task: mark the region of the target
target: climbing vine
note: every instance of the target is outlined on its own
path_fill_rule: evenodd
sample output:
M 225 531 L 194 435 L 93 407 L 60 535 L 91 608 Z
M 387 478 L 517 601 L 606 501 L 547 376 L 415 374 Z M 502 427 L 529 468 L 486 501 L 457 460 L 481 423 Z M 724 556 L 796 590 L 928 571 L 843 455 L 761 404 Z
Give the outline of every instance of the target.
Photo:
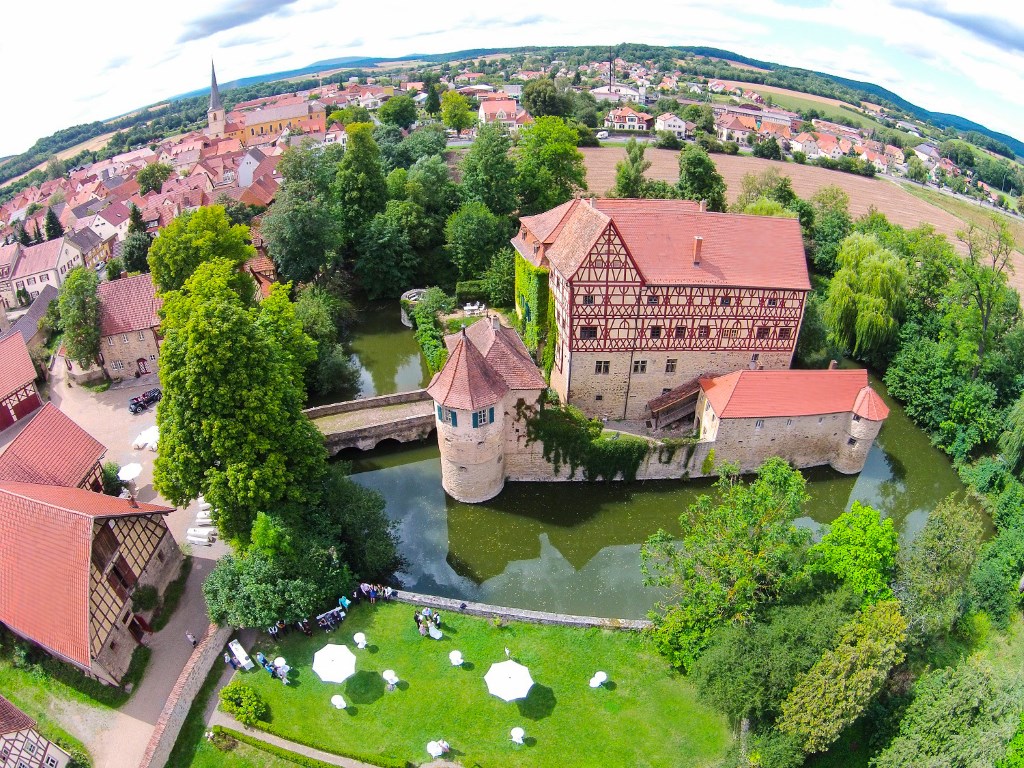
M 542 355 L 542 368 L 545 379 L 550 384 L 551 373 L 554 363 L 555 353 L 559 340 L 557 323 L 551 322 L 550 329 L 545 340 Z M 548 295 L 548 300 L 547 317 L 553 319 L 555 315 L 554 302 L 554 295 L 549 290 Z
M 520 254 L 516 252 L 515 263 L 515 297 L 518 320 L 517 329 L 530 352 L 536 354 L 540 344 L 547 335 L 549 312 L 548 270 L 541 267 L 534 267 Z
M 570 477 L 582 468 L 584 479 L 592 481 L 599 479 L 611 480 L 620 474 L 627 481 L 635 480 L 640 465 L 652 449 L 652 444 L 645 439 L 616 433 L 610 436 L 604 436 L 601 422 L 596 419 L 588 419 L 577 407 L 567 405 L 560 407 L 542 409 L 527 419 L 527 444 L 541 442 L 545 459 L 553 465 L 557 474 L 563 466 L 568 466 Z
M 454 300 L 438 288 L 434 287 L 428 289 L 420 301 L 415 303 L 403 301 L 402 305 L 415 328 L 414 336 L 426 359 L 431 373 L 439 372 L 448 358 L 448 351 L 444 343 L 444 329 L 438 315 L 453 311 L 455 304 Z

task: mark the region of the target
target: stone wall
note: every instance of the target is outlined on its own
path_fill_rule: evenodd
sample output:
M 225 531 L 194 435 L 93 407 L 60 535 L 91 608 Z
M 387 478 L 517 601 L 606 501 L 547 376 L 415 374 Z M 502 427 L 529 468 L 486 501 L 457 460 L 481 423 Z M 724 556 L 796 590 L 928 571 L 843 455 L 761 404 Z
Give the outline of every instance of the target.
M 210 624 L 205 635 L 184 666 L 161 712 L 142 759 L 138 768 L 162 768 L 166 763 L 194 700 L 215 662 L 219 660 L 225 646 L 234 630 L 230 627 L 220 627 Z
M 382 424 L 351 429 L 325 436 L 325 444 L 331 456 L 346 448 L 357 448 L 361 450 L 371 450 L 384 440 L 391 439 L 400 442 L 413 442 L 426 439 L 434 429 L 435 417 L 432 414 L 413 416 Z
M 144 359 L 149 373 L 158 373 L 159 350 L 156 336 L 152 328 L 141 331 L 135 331 L 103 337 L 100 344 L 100 350 L 107 375 L 115 381 L 134 377 L 138 369 L 137 359 Z M 124 367 L 119 370 L 114 367 L 118 362 Z
M 431 399 L 424 388 L 413 391 L 347 401 L 309 408 L 303 411 L 311 419 L 376 407 L 391 405 L 426 401 Z

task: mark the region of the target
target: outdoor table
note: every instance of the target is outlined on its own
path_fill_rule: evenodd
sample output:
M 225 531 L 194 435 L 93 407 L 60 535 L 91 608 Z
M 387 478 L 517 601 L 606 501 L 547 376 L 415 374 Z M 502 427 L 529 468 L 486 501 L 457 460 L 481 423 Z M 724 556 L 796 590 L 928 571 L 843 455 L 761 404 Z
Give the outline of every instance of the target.
M 237 639 L 229 642 L 228 646 L 241 667 L 247 671 L 252 669 L 256 666 Z

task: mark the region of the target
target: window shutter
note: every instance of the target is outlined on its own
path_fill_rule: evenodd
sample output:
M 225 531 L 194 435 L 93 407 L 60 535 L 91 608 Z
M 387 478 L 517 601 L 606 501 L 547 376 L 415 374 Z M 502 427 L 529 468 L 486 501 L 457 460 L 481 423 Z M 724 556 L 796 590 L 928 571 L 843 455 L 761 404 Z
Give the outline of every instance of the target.
M 477 412 L 473 412 L 472 415 L 472 424 L 473 428 L 477 428 L 480 426 Z
M 443 416 L 442 407 L 439 405 L 436 406 L 437 410 L 437 416 L 439 420 L 443 422 L 444 418 Z
M 492 406 L 489 410 L 489 418 L 488 423 L 494 423 L 494 409 Z
M 452 427 L 457 427 L 457 415 L 456 411 L 452 410 L 450 410 L 451 422 Z

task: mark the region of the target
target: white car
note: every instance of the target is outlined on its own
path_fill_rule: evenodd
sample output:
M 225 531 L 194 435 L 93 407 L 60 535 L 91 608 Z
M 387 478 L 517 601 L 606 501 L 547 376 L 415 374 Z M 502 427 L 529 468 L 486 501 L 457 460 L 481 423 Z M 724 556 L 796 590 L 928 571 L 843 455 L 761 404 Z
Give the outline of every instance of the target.
M 608 131 L 600 131 L 596 133 L 596 138 L 600 140 L 604 140 L 609 138 L 609 134 Z

